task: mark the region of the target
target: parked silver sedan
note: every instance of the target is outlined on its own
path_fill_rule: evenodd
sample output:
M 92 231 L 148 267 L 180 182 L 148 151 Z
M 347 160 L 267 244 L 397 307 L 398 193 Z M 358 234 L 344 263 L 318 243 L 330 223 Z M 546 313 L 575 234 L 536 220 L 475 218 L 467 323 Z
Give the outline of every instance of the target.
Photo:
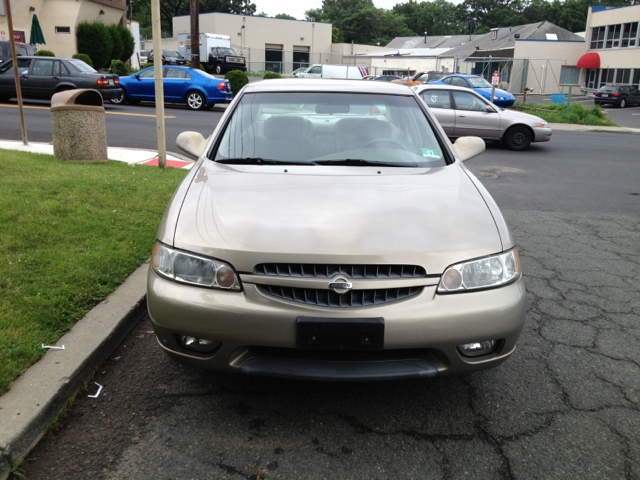
M 438 120 L 447 136 L 452 139 L 467 136 L 477 136 L 487 140 L 494 140 L 501 141 L 509 148 L 513 150 L 527 150 L 532 142 L 544 142 L 549 141 L 552 135 L 552 130 L 546 121 L 536 116 L 521 112 L 502 108 L 492 104 L 480 95 L 466 88 L 443 85 L 427 85 L 412 87 L 430 108 L 432 112 Z
M 408 87 L 384 82 L 367 82 L 281 79 L 247 84 L 237 95 L 207 141 L 200 133 L 184 132 L 177 138 L 178 147 L 200 158 L 179 187 L 167 209 L 157 237 L 148 278 L 148 308 L 160 346 L 173 358 L 195 365 L 229 372 L 318 380 L 381 380 L 467 373 L 500 365 L 513 353 L 525 321 L 526 295 L 515 242 L 494 200 L 462 162 L 484 151 L 485 141 L 476 137 L 459 138 L 452 146 L 425 105 Z

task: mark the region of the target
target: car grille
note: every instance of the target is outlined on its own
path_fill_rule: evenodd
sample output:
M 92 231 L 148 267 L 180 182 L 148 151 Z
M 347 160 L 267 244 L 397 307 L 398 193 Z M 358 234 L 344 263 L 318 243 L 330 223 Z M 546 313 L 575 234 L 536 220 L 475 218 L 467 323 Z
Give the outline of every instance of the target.
M 244 58 L 240 57 L 226 57 L 227 64 L 228 63 L 236 63 L 240 64 L 244 63 Z
M 322 264 L 299 264 L 277 263 L 267 263 L 254 266 L 254 274 L 262 275 L 292 277 L 321 278 L 332 278 L 337 275 L 342 275 L 354 279 L 366 279 L 411 278 L 422 277 L 426 277 L 426 272 L 423 267 L 411 265 L 344 265 Z
M 343 294 L 338 294 L 330 290 L 303 288 L 297 288 L 268 285 L 256 285 L 259 291 L 265 294 L 292 301 L 309 305 L 337 308 L 360 307 L 381 304 L 410 297 L 421 292 L 423 287 L 412 287 L 381 289 L 353 290 Z

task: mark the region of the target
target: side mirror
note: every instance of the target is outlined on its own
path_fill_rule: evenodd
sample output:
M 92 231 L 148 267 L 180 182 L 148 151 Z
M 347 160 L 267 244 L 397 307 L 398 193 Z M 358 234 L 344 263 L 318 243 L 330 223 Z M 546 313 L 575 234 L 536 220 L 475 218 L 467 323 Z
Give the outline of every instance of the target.
M 138 80 L 140 79 L 139 74 L 137 74 L 137 73 L 133 75 L 134 78 Z
M 485 109 L 485 112 L 488 113 L 497 113 L 497 111 L 491 106 L 487 105 Z
M 459 159 L 463 162 L 476 156 L 484 152 L 486 146 L 485 142 L 481 138 L 473 136 L 468 136 L 466 137 L 461 137 L 456 140 L 453 146 L 455 152 Z
M 179 134 L 176 140 L 176 143 L 179 148 L 185 152 L 198 158 L 203 154 L 207 141 L 199 132 L 187 131 Z

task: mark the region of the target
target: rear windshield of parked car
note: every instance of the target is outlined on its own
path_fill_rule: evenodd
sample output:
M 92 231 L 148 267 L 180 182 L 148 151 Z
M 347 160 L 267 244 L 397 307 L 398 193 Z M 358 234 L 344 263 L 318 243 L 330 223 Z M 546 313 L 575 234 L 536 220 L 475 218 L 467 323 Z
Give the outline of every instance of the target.
M 374 94 L 304 92 L 287 93 L 277 93 L 245 94 L 229 121 L 216 153 L 215 160 L 258 158 L 271 160 L 310 163 L 324 161 L 332 162 L 350 160 L 389 163 L 399 166 L 424 167 L 441 167 L 447 164 L 444 150 L 418 102 L 416 97 Z
M 604 93 L 611 92 L 617 92 L 619 87 L 615 86 L 605 86 L 601 88 L 600 87 L 600 92 Z
M 472 88 L 491 88 L 492 86 L 488 81 L 483 78 L 479 77 L 468 77 L 467 79 Z
M 72 59 L 67 61 L 77 70 L 81 72 L 93 73 L 97 73 L 97 71 L 83 61 L 78 59 Z

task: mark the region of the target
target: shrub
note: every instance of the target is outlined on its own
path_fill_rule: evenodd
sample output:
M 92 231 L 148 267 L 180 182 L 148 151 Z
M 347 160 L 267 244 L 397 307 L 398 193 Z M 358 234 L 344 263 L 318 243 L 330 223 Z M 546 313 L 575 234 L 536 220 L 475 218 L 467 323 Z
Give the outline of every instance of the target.
M 238 70 L 232 70 L 225 75 L 225 79 L 228 79 L 230 82 L 233 95 L 234 96 L 249 82 L 247 74 L 245 72 Z
M 109 31 L 105 25 L 98 21 L 93 22 L 82 22 L 76 27 L 77 47 L 78 53 L 82 53 L 87 55 L 91 58 L 96 69 L 104 68 L 110 64 L 113 47 L 113 40 Z
M 279 74 L 274 72 L 269 72 L 265 74 L 264 75 L 263 79 L 276 79 L 281 78 L 283 77 Z
M 109 70 L 109 73 L 116 74 L 120 76 L 127 76 L 130 74 L 129 70 L 125 64 L 120 60 L 112 60 Z
M 77 53 L 73 55 L 72 54 L 72 58 L 81 60 L 90 66 L 93 67 L 93 63 L 91 59 L 88 55 L 80 53 Z
M 154 63 L 153 62 L 149 63 L 150 62 L 146 63 L 141 66 L 141 70 L 144 69 L 148 68 L 149 67 L 153 67 L 154 65 Z
M 116 24 L 113 24 L 106 27 L 111 37 L 113 43 L 113 47 L 111 52 L 110 59 L 111 60 L 115 59 L 120 60 L 124 51 L 124 47 L 120 32 L 118 29 Z
M 52 52 L 48 50 L 38 50 L 38 52 L 34 55 L 38 56 L 55 57 L 56 55 Z
M 117 27 L 123 46 L 123 50 L 120 59 L 124 62 L 130 59 L 134 52 L 135 48 L 135 42 L 133 36 L 129 30 L 122 25 L 118 24 Z

